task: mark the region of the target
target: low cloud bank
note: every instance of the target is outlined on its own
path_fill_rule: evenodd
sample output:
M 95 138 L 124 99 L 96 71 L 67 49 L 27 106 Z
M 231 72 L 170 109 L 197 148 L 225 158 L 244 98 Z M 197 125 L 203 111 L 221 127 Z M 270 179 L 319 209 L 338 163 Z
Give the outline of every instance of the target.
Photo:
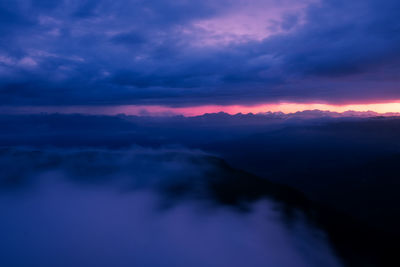
M 4 171 L 1 176 L 0 209 L 3 219 L 0 225 L 0 233 L 2 237 L 0 263 L 6 266 L 17 266 L 30 264 L 44 266 L 248 266 L 342 266 L 329 245 L 323 232 L 309 224 L 301 210 L 294 207 L 295 218 L 288 223 L 283 218 L 280 201 L 275 197 L 266 195 L 254 200 L 246 198 L 246 187 L 241 190 L 228 185 L 238 182 L 244 174 L 235 172 L 217 158 L 200 152 L 177 149 L 162 149 L 158 150 L 137 148 L 129 150 L 42 150 L 5 148 L 0 150 L 0 165 Z M 221 184 L 226 187 L 228 194 L 219 194 Z M 247 202 L 245 212 L 241 208 L 241 202 Z M 256 178 L 249 177 L 250 183 Z

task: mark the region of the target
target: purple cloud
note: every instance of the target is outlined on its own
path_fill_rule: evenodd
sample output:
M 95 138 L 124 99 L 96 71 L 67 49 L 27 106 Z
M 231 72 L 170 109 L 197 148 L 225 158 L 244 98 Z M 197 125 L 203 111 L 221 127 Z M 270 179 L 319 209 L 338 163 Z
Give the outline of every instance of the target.
M 350 102 L 375 102 L 400 98 L 398 87 L 400 62 L 400 23 L 398 19 L 399 1 L 389 0 L 382 3 L 376 0 L 356 1 L 331 0 L 239 1 L 228 0 L 195 2 L 189 1 L 112 1 L 108 0 L 92 1 L 36 1 L 0 1 L 0 103 L 4 105 L 19 105 L 130 104 L 192 105 L 199 104 L 243 104 L 279 101 L 319 101 L 335 103 Z

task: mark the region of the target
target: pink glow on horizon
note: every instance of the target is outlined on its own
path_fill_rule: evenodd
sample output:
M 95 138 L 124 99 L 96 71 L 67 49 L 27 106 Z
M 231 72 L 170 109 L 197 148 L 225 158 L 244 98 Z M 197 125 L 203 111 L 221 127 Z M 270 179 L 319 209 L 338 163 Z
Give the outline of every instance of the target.
M 266 104 L 254 106 L 232 105 L 224 106 L 214 105 L 187 107 L 174 108 L 159 106 L 152 106 L 145 109 L 150 113 L 156 113 L 161 114 L 171 112 L 169 113 L 181 114 L 185 116 L 193 116 L 202 115 L 206 113 L 213 113 L 224 112 L 233 115 L 239 113 L 245 114 L 250 113 L 274 112 L 293 113 L 306 110 L 323 110 L 341 113 L 349 110 L 362 112 L 371 111 L 382 113 L 400 112 L 400 102 L 393 103 L 362 104 L 350 105 L 340 105 L 318 104 L 281 103 L 277 104 Z M 125 107 L 126 109 L 124 113 L 129 113 L 133 111 L 137 111 L 137 107 L 131 110 L 132 107 Z
M 355 104 L 345 105 L 320 104 L 314 103 L 286 103 L 266 104 L 250 106 L 240 105 L 212 105 L 181 107 L 172 107 L 157 105 L 131 105 L 109 106 L 36 106 L 14 107 L 0 107 L 0 113 L 4 114 L 59 113 L 67 114 L 78 113 L 96 115 L 114 115 L 118 114 L 135 115 L 140 115 L 163 116 L 174 115 L 195 116 L 202 115 L 206 113 L 213 113 L 224 112 L 233 115 L 239 113 L 245 114 L 250 113 L 276 112 L 291 113 L 308 110 L 321 110 L 341 113 L 349 110 L 361 112 L 371 111 L 379 113 L 400 113 L 400 101 L 388 103 Z

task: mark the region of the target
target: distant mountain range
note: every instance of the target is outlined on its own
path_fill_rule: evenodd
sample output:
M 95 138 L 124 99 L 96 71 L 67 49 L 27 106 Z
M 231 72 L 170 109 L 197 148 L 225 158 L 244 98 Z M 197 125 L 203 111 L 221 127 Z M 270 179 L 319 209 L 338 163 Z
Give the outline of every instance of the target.
M 233 115 L 223 112 L 215 113 L 205 113 L 204 115 L 196 116 L 197 118 L 202 117 L 210 118 L 237 117 L 265 116 L 266 117 L 278 119 L 295 118 L 305 118 L 303 119 L 312 118 L 331 117 L 331 118 L 354 117 L 368 118 L 369 117 L 391 117 L 400 116 L 400 113 L 396 112 L 384 113 L 379 113 L 372 111 L 357 111 L 349 110 L 341 113 L 339 112 L 335 112 L 324 110 L 320 110 L 317 109 L 313 110 L 309 110 L 299 111 L 294 113 L 272 112 L 257 113 L 257 114 L 250 113 L 246 114 L 240 113 Z

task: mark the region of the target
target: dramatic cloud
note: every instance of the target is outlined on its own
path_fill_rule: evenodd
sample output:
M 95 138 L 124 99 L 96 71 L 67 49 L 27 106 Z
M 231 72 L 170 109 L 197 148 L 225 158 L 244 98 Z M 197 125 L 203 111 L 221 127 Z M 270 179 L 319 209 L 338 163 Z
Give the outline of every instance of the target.
M 271 0 L 168 1 L 164 0 L 142 1 L 122 1 L 100 0 L 73 1 L 21 0 L 12 2 L 0 0 L 0 103 L 4 105 L 139 104 L 191 105 L 196 104 L 237 104 L 276 101 L 323 101 L 335 103 L 366 102 L 399 99 L 400 41 L 399 1 L 357 0 L 353 1 L 335 0 L 287 0 L 283 1 Z

